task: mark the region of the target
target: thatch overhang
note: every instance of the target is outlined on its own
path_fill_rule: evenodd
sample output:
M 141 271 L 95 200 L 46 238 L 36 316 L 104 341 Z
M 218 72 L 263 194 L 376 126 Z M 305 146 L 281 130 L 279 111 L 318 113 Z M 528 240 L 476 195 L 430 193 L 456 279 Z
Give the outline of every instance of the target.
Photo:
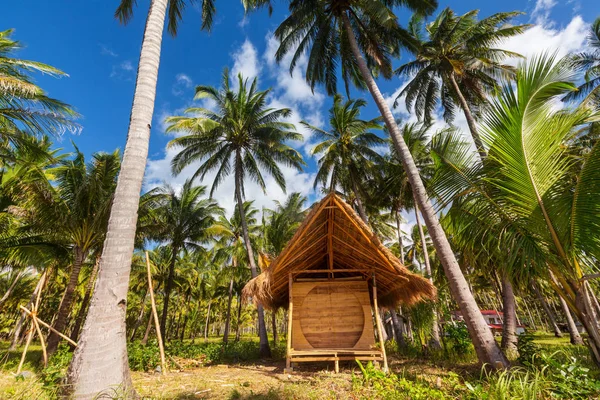
M 289 297 L 289 277 L 291 273 L 294 279 L 316 278 L 341 280 L 362 277 L 372 285 L 372 275 L 376 277 L 379 305 L 387 308 L 394 307 L 400 304 L 411 305 L 426 299 L 436 299 L 436 289 L 429 281 L 420 275 L 410 272 L 390 250 L 382 244 L 376 236 L 352 208 L 334 193 L 330 193 L 313 207 L 291 240 L 279 256 L 259 275 L 247 283 L 243 291 L 244 298 L 250 297 L 269 309 L 287 308 Z

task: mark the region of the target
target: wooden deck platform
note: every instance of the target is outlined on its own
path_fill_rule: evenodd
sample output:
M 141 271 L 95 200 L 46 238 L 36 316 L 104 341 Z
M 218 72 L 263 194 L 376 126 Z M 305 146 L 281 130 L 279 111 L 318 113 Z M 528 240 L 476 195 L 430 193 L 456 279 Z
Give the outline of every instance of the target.
M 368 350 L 342 349 L 325 349 L 303 350 L 296 350 L 290 349 L 288 354 L 290 362 L 309 362 L 332 361 L 334 362 L 335 372 L 339 373 L 339 361 L 349 361 L 353 360 L 368 361 L 382 361 L 384 360 L 382 352 L 378 349 Z

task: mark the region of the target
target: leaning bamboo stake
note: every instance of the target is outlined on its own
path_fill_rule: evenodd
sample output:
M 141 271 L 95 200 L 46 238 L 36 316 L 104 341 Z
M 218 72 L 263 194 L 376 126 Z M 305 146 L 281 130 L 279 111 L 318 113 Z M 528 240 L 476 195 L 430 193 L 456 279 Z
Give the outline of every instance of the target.
M 67 336 L 60 332 L 55 329 L 50 325 L 38 318 L 36 318 L 37 322 L 41 324 L 45 327 L 49 329 L 51 331 L 55 333 L 75 346 L 78 344 Z M 33 316 L 33 312 L 22 306 L 19 307 L 28 314 L 28 315 Z
M 152 310 L 153 315 L 155 323 L 155 330 L 156 330 L 161 360 L 161 371 L 162 375 L 166 375 L 166 365 L 165 356 L 162 338 L 160 327 L 154 296 L 151 274 L 150 263 L 148 251 L 145 252 L 146 260 L 148 281 Z
M 377 329 L 384 365 L 383 369 L 386 374 L 388 371 L 388 365 L 386 351 L 381 328 L 382 326 L 380 318 L 377 297 L 377 287 L 375 274 L 373 274 L 373 304 L 376 321 Z
M 46 346 L 43 334 L 42 334 L 38 320 L 34 315 L 32 318 L 36 330 L 40 339 L 40 343 L 42 348 L 43 358 L 44 367 L 46 367 L 48 362 L 48 358 Z
M 23 309 L 31 316 L 32 320 L 26 343 L 22 354 L 20 362 L 17 369 L 17 374 L 20 374 L 25 361 L 25 360 L 29 345 L 30 345 L 34 335 L 36 328 L 41 340 L 44 357 L 44 365 L 48 364 L 47 363 L 47 355 L 43 338 L 38 325 L 35 320 L 41 297 L 41 293 L 46 282 L 47 276 L 47 271 L 44 271 L 41 278 L 39 283 L 40 285 L 35 302 L 33 305 L 33 313 L 25 308 L 26 307 L 20 306 L 20 308 Z

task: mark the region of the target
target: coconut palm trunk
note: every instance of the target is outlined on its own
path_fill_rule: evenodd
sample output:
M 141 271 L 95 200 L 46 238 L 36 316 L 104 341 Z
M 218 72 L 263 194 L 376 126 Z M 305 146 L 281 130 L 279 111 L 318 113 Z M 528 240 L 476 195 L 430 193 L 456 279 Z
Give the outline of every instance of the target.
M 242 300 L 241 295 L 238 295 L 237 319 L 236 331 L 235 342 L 239 342 L 240 341 L 240 337 L 241 331 L 240 333 L 241 323 L 242 304 Z
M 249 235 L 245 212 L 243 204 L 242 191 L 243 180 L 242 173 L 242 158 L 239 149 L 236 155 L 235 176 L 235 192 L 238 209 L 240 216 L 244 241 L 248 257 L 252 278 L 255 278 L 258 274 L 253 251 Z M 260 347 L 260 353 L 261 357 L 271 358 L 271 351 L 269 345 L 264 316 L 264 310 L 261 304 L 257 304 Z
M 66 289 L 61 302 L 59 308 L 53 327 L 56 330 L 63 333 L 67 325 L 67 320 L 72 308 L 75 290 L 78 284 L 81 268 L 86 257 L 86 252 L 78 247 L 74 247 L 74 259 Z M 48 355 L 52 355 L 57 350 L 61 337 L 53 331 L 51 331 L 48 337 L 47 344 L 47 349 Z
M 513 288 L 512 285 L 505 275 L 502 280 L 503 320 L 503 326 L 501 348 L 510 353 L 514 354 L 517 350 L 517 341 L 516 328 L 517 324 L 516 315 L 516 306 Z
M 475 144 L 477 150 L 481 158 L 484 159 L 487 155 L 486 151 L 483 145 L 483 143 L 478 131 L 475 120 L 472 114 L 469 106 L 461 91 L 459 86 L 455 78 L 455 74 L 451 72 L 450 76 L 450 80 L 461 105 L 470 131 Z
M 424 218 L 438 256 L 444 268 L 451 292 L 461 311 L 468 329 L 480 362 L 489 365 L 493 368 L 504 368 L 510 366 L 508 361 L 498 346 L 480 311 L 457 261 L 447 238 L 441 226 L 430 201 L 414 161 L 391 112 L 373 77 L 359 48 L 347 14 L 343 13 L 342 18 L 343 23 L 351 49 L 367 87 L 379 109 L 392 138 L 393 142 L 405 169 L 419 207 Z
M 82 324 L 90 301 L 93 290 L 94 285 L 97 274 L 100 257 L 98 256 L 95 263 L 88 281 L 84 297 L 73 328 L 71 332 L 70 338 L 75 342 L 77 342 Z M 71 345 L 73 350 L 76 346 Z
M 501 348 L 515 350 L 517 341 L 516 328 L 516 300 L 514 296 L 514 292 L 512 285 L 507 276 L 503 276 L 502 281 L 502 287 L 508 290 L 501 290 L 503 307 L 503 312 L 505 317 L 503 321 L 503 339 Z M 464 96 L 459 86 L 454 72 L 452 72 L 449 77 L 466 119 L 470 132 L 478 153 L 482 161 L 487 157 L 487 153 L 480 135 L 474 118 L 469 105 Z
M 352 181 L 353 192 L 355 197 L 356 202 L 358 211 L 360 216 L 364 223 L 368 226 L 370 226 L 368 220 L 363 203 L 362 202 L 356 182 L 353 178 Z
M 545 312 L 552 327 L 555 337 L 562 337 L 562 333 L 559 328 L 556 322 L 556 318 L 555 318 L 553 313 L 544 297 L 541 292 L 536 282 L 532 278 L 531 285 L 537 298 Z
M 562 297 L 558 296 L 561 307 L 566 319 L 569 332 L 570 336 L 570 343 L 574 345 L 582 345 L 584 344 L 583 340 L 580 335 L 574 320 L 568 306 L 566 302 Z
M 230 325 L 231 315 L 231 311 L 233 296 L 233 289 L 234 281 L 233 276 L 230 280 L 229 288 L 228 293 L 228 299 L 226 317 L 224 330 L 223 341 L 224 343 L 228 343 L 229 337 Z
M 161 333 L 162 337 L 165 342 L 167 341 L 166 333 L 167 329 L 166 328 L 168 313 L 168 309 L 170 297 L 173 285 L 175 268 L 176 261 L 178 250 L 175 246 L 172 251 L 173 252 L 166 283 L 165 288 L 165 292 L 164 296 L 163 307 L 160 324 Z
M 130 338 L 130 342 L 133 342 L 137 332 L 142 322 L 144 317 L 145 309 L 146 298 L 148 294 L 148 290 L 146 289 L 143 296 L 141 297 L 142 299 L 138 316 L 134 325 L 132 331 Z
M 141 51 L 127 141 L 112 207 L 95 289 L 80 339 L 68 371 L 68 385 L 74 398 L 91 398 L 103 391 L 119 387 L 126 396 L 135 397 L 131 381 L 126 346 L 126 303 L 132 257 L 134 246 L 139 198 L 146 164 L 160 59 L 162 37 L 168 0 L 153 0 L 150 5 Z
M 18 282 L 23 275 L 23 271 L 19 271 L 8 289 L 5 293 L 0 300 L 0 311 L 2 310 L 2 306 L 4 302 L 6 302 L 11 295 Z
M 434 285 L 430 261 L 429 254 L 423 228 L 420 220 L 418 207 L 416 205 L 416 198 L 415 201 L 415 213 L 416 223 L 418 227 L 419 234 L 422 246 L 425 268 L 426 277 L 432 285 Z M 436 310 L 435 305 L 432 309 L 433 316 L 432 323 L 432 333 L 431 344 L 433 348 L 437 349 L 441 349 L 439 327 L 437 310 Z

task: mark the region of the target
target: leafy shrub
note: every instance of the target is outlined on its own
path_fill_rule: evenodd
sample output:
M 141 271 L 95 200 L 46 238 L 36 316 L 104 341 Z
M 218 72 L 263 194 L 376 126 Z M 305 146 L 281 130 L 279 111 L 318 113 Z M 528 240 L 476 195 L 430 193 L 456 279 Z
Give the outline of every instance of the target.
M 528 367 L 532 367 L 537 360 L 539 360 L 540 352 L 540 348 L 534 342 L 534 336 L 529 333 L 524 333 L 518 336 L 517 348 L 519 355 L 517 361 L 522 365 Z
M 160 355 L 157 343 L 153 341 L 143 346 L 140 342 L 128 343 L 128 360 L 130 369 L 137 371 L 148 371 L 153 369 L 158 365 L 160 365 Z
M 450 345 L 452 350 L 457 354 L 465 354 L 469 352 L 471 348 L 472 344 L 465 322 L 459 321 L 461 322 L 454 322 L 448 323 L 445 329 L 446 336 Z
M 554 396 L 559 398 L 580 399 L 597 398 L 600 394 L 600 381 L 591 377 L 589 368 L 583 366 L 580 360 L 571 356 L 564 357 L 565 355 L 562 351 L 558 351 L 551 354 L 542 353 L 540 359 L 540 363 L 543 367 L 551 376 L 552 385 L 551 391 Z
M 72 358 L 72 353 L 68 344 L 60 344 L 56 352 L 49 358 L 47 367 L 42 370 L 41 375 L 41 379 L 44 389 L 50 392 L 55 392 L 57 388 L 64 380 L 68 366 Z
M 396 374 L 391 373 L 387 375 L 382 371 L 375 368 L 370 361 L 365 367 L 360 361 L 357 361 L 362 374 L 361 376 L 354 375 L 352 379 L 353 383 L 353 389 L 356 391 L 367 390 L 366 398 L 378 398 L 390 400 L 422 400 L 437 399 L 442 400 L 446 398 L 443 392 L 437 389 L 430 387 L 428 383 L 419 381 L 409 380 Z

